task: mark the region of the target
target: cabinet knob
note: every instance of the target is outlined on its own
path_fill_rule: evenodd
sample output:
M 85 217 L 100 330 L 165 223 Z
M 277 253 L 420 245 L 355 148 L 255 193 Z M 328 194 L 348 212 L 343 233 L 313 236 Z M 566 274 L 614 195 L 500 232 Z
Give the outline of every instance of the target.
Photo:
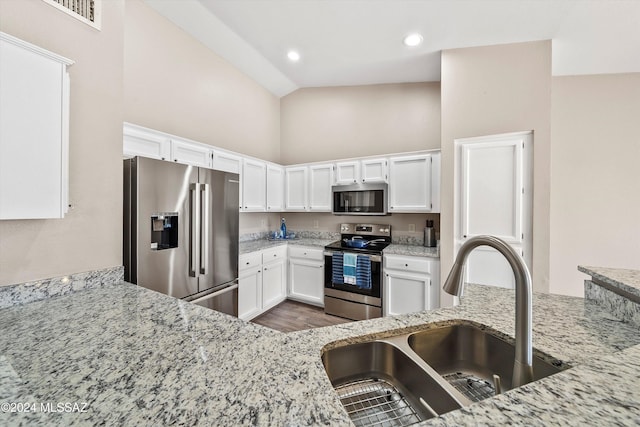
M 358 181 L 354 179 L 354 181 L 352 182 L 356 183 Z
M 162 157 L 161 160 L 165 160 L 165 157 Z
M 246 265 L 250 265 L 250 262 L 246 262 Z
M 174 159 L 174 162 L 178 162 L 178 159 Z
M 262 270 L 267 271 L 267 268 L 266 267 Z
M 405 267 L 408 267 L 408 264 L 405 264 Z
M 467 238 L 467 235 L 463 235 L 463 238 Z
M 277 255 L 278 254 L 273 254 L 273 257 L 276 257 Z

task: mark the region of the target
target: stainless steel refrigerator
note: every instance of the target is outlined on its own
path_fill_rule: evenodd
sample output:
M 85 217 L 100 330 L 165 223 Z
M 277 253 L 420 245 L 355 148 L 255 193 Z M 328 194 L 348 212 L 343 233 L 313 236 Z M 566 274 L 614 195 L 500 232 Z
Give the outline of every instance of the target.
M 184 299 L 237 317 L 238 309 L 238 282 L 239 178 L 237 174 L 139 157 L 124 160 L 124 251 L 125 280 L 174 297 Z

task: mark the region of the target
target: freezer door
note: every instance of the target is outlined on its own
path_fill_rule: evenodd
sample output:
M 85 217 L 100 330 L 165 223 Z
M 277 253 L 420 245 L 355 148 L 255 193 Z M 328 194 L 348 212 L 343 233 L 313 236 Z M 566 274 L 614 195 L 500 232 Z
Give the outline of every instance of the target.
M 235 280 L 238 276 L 239 198 L 239 178 L 238 174 L 200 168 L 199 172 L 200 194 L 202 212 L 201 216 L 202 226 L 199 267 L 199 291 L 201 292 Z
M 132 169 L 131 201 L 134 218 L 131 227 L 131 234 L 136 236 L 135 255 L 131 263 L 135 268 L 130 280 L 139 285 L 177 298 L 181 298 L 198 293 L 196 246 L 191 244 L 190 235 L 196 233 L 197 224 L 191 222 L 197 217 L 193 214 L 198 210 L 197 186 L 198 168 L 191 166 L 172 163 L 147 158 L 135 157 Z M 178 241 L 168 245 L 158 244 L 158 234 L 164 225 L 174 227 L 177 221 L 177 236 L 171 236 Z M 176 214 L 178 220 L 161 222 L 158 218 L 164 214 Z

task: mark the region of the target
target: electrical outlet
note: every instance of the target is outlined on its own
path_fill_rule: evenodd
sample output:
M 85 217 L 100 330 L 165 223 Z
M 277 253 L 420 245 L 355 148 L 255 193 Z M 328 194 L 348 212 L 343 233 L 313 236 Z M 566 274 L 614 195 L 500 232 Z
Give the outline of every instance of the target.
M 313 226 L 315 229 L 319 228 L 319 222 L 318 220 L 314 220 L 313 222 Z
M 409 224 L 408 227 L 408 231 L 411 232 L 415 232 L 415 224 Z
M 266 225 L 266 221 L 267 220 L 263 219 L 261 221 L 261 226 L 262 228 L 266 228 L 267 224 Z

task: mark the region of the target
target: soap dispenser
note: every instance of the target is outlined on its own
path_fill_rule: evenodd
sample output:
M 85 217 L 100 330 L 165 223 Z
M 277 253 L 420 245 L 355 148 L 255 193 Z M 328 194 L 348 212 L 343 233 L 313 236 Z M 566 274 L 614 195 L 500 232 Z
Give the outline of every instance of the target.
M 280 232 L 283 239 L 286 239 L 287 237 L 287 230 L 285 222 L 285 218 L 283 217 L 281 220 Z

